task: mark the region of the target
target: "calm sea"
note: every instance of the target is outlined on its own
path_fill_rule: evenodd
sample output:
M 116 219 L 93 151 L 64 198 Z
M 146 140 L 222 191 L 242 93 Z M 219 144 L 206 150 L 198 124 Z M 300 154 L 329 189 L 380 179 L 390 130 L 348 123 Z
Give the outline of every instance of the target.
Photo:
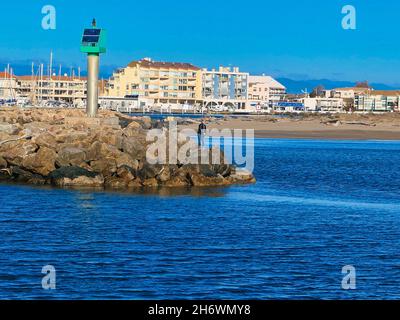
M 400 142 L 377 142 L 278 140 L 258 139 L 256 143 L 256 185 L 231 187 L 223 189 L 164 190 L 157 194 L 126 194 L 106 192 L 88 192 L 0 184 L 0 299 L 14 298 L 35 299 L 171 299 L 175 298 L 190 299 L 325 299 L 400 298 Z M 346 265 L 354 265 L 357 276 L 357 290 L 347 291 L 341 290 L 342 268 Z M 46 291 L 42 289 L 42 268 L 45 264 L 56 267 L 56 290 Z

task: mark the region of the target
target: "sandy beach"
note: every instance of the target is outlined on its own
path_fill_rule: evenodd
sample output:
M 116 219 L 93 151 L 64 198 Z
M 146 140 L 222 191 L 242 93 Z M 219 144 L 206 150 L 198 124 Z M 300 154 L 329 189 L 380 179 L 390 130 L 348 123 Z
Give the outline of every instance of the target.
M 227 116 L 221 119 L 209 118 L 205 119 L 209 129 L 254 129 L 256 138 L 319 139 L 352 140 L 400 140 L 400 115 L 393 113 L 387 114 L 353 114 L 319 115 L 281 116 L 268 115 L 250 116 Z M 196 129 L 197 124 L 181 125 L 181 126 Z

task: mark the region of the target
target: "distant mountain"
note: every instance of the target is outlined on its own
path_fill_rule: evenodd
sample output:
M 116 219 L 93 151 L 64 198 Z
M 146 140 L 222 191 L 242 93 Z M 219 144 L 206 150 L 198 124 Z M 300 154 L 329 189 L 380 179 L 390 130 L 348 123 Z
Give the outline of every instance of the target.
M 295 80 L 287 78 L 276 78 L 276 80 L 283 84 L 287 89 L 288 93 L 300 93 L 306 89 L 310 93 L 313 89 L 319 85 L 325 86 L 325 89 L 331 89 L 345 87 L 352 87 L 357 83 L 348 81 L 337 81 L 325 79 L 313 80 Z M 395 90 L 400 88 L 380 83 L 370 83 L 370 86 L 377 90 Z

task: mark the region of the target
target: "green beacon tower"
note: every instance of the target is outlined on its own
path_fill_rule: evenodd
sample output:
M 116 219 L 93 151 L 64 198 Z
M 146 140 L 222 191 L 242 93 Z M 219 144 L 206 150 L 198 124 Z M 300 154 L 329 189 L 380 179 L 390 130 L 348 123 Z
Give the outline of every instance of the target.
M 98 101 L 98 90 L 99 68 L 99 60 L 100 54 L 105 53 L 106 49 L 107 33 L 105 29 L 97 28 L 95 19 L 93 19 L 92 28 L 85 29 L 82 37 L 81 48 L 81 52 L 88 54 L 88 69 L 87 92 L 87 104 L 86 109 L 88 117 L 97 117 Z

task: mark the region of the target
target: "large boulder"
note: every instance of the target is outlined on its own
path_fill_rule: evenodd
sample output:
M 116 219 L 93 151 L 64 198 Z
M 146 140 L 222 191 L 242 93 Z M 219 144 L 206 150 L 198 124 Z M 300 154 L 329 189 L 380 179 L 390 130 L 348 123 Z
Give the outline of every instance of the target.
M 14 135 L 18 133 L 19 131 L 19 129 L 17 125 L 1 122 L 0 123 L 0 133 L 5 133 L 9 135 Z
M 29 155 L 35 153 L 38 148 L 36 144 L 30 141 L 21 140 L 11 142 L 2 145 L 0 151 L 3 157 L 10 165 L 21 166 L 24 159 Z
M 233 174 L 226 178 L 233 184 L 247 184 L 254 183 L 257 181 L 256 180 L 253 174 L 250 172 L 246 170 L 242 169 L 237 169 Z
M 80 143 L 87 140 L 88 139 L 93 138 L 93 137 L 90 132 L 91 131 L 81 129 L 77 130 L 76 130 L 72 128 L 65 128 L 61 127 L 60 129 L 55 132 L 55 138 L 58 143 L 65 144 L 73 144 Z
M 133 137 L 124 137 L 123 139 L 122 146 L 122 150 L 126 153 L 130 155 L 133 159 L 145 159 L 146 154 L 144 136 L 143 138 Z
M 151 188 L 155 188 L 159 186 L 159 184 L 156 178 L 150 178 L 152 179 L 147 179 L 143 181 L 143 186 L 146 187 Z
M 137 171 L 137 176 L 143 181 L 150 179 L 156 178 L 158 175 L 162 173 L 164 169 L 162 165 L 151 165 L 147 163 L 145 163 L 141 169 Z
M 111 189 L 126 189 L 128 184 L 125 180 L 118 177 L 107 177 L 105 183 L 105 187 Z
M 112 158 L 105 158 L 103 159 L 97 160 L 90 162 L 90 166 L 94 172 L 100 173 L 105 177 L 106 177 L 110 176 L 117 172 L 117 168 L 116 161 Z
M 177 170 L 177 174 L 182 175 L 189 175 L 193 173 L 197 173 L 202 175 L 206 177 L 216 177 L 219 175 L 218 174 L 214 169 L 213 165 L 203 164 L 186 164 L 182 166 Z
M 123 134 L 127 137 L 134 137 L 139 135 L 143 129 L 142 130 L 142 126 L 138 123 L 139 122 L 133 121 L 127 127 L 123 129 Z
M 102 147 L 103 143 L 98 141 L 95 141 L 89 148 L 86 153 L 87 159 L 87 161 L 93 161 L 101 159 L 103 155 L 102 154 Z
M 116 159 L 117 167 L 119 168 L 123 166 L 127 166 L 132 168 L 136 171 L 139 167 L 139 161 L 135 159 L 134 159 L 129 155 L 125 153 L 122 153 L 121 156 Z
M 139 188 L 143 187 L 143 185 L 140 179 L 136 178 L 138 179 L 132 180 L 134 181 L 129 182 L 127 187 L 130 188 Z
M 86 160 L 86 154 L 85 150 L 81 148 L 72 147 L 69 147 L 62 149 L 58 154 L 56 161 L 57 166 L 61 167 L 70 166 L 78 166 L 83 162 Z
M 216 165 L 211 165 L 210 169 L 215 173 L 224 177 L 228 177 L 229 176 L 234 172 L 234 168 L 232 165 L 224 164 L 214 164 Z
M 116 159 L 122 156 L 122 152 L 116 147 L 99 141 L 96 141 L 88 148 L 87 153 L 87 161 L 93 161 L 100 160 L 106 158 L 112 158 Z
M 0 156 L 0 169 L 7 168 L 7 164 L 8 166 L 7 162 L 4 158 Z
M 55 151 L 49 148 L 45 147 L 41 147 L 37 153 L 31 154 L 24 159 L 22 163 L 22 167 L 32 172 L 39 174 L 43 176 L 47 176 L 51 172 L 55 170 L 55 164 L 57 155 Z
M 145 116 L 143 117 L 138 117 L 134 118 L 134 121 L 138 123 L 144 130 L 148 130 L 152 128 L 152 121 L 150 117 Z
M 162 184 L 163 186 L 168 187 L 185 187 L 190 186 L 190 182 L 186 176 L 178 175 L 176 176 L 172 176 L 169 180 Z
M 21 125 L 28 124 L 26 123 L 31 123 L 33 121 L 33 117 L 32 119 L 31 115 L 25 114 L 20 114 L 17 119 L 17 123 L 19 123 Z
M 122 134 L 122 130 L 106 130 L 104 131 L 100 131 L 97 136 L 98 141 L 104 143 L 108 145 L 112 145 L 118 149 L 122 149 L 122 145 L 123 139 Z
M 86 170 L 82 168 L 74 166 L 66 167 L 60 168 L 50 173 L 49 178 L 52 184 L 61 187 L 102 187 L 104 184 L 104 177 L 100 174 Z
M 51 127 L 51 125 L 45 122 L 39 121 L 34 121 L 24 125 L 24 128 L 30 132 L 34 135 L 39 135 L 44 132 L 49 131 L 49 130 Z
M 213 165 L 200 165 L 198 166 L 199 170 L 198 172 L 202 175 L 206 177 L 217 177 L 218 175 L 218 174 L 214 169 Z
M 215 186 L 219 186 L 228 185 L 229 181 L 224 179 L 224 177 L 220 175 L 218 175 L 214 177 L 208 177 L 194 172 L 190 174 L 190 180 L 192 185 L 196 187 Z
M 20 183 L 24 183 L 36 185 L 44 185 L 46 182 L 45 178 L 40 175 L 21 169 L 23 168 L 17 167 L 11 167 L 9 171 L 11 181 L 12 180 Z
M 32 141 L 39 146 L 48 148 L 55 149 L 57 148 L 57 142 L 55 136 L 47 132 L 46 132 L 39 134 L 39 135 L 32 138 Z
M 172 171 L 170 166 L 166 165 L 164 166 L 163 166 L 162 170 L 158 173 L 157 178 L 161 183 L 164 183 L 171 179 L 171 177 Z
M 135 170 L 128 166 L 124 166 L 126 165 L 119 167 L 117 171 L 117 176 L 125 181 L 127 184 L 135 180 L 136 176 Z
M 0 132 L 0 147 L 2 142 L 10 140 L 10 139 L 14 137 L 4 132 Z

